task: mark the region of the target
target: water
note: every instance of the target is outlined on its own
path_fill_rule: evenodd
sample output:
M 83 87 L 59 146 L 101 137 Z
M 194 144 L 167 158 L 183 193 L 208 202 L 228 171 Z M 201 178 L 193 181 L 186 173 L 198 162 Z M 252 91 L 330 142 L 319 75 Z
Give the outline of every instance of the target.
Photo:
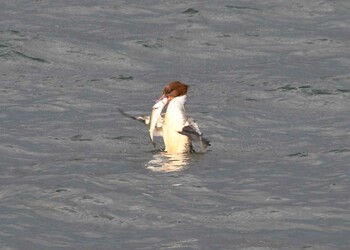
M 14 0 L 0 2 L 0 106 L 1 129 L 0 146 L 0 249 L 260 249 L 347 249 L 350 244 L 349 164 L 350 154 L 350 73 L 349 18 L 350 4 L 346 0 L 270 1 L 84 1 Z M 187 110 L 198 122 L 202 131 L 212 144 L 209 152 L 182 157 L 170 157 L 160 152 L 161 141 L 157 141 L 157 149 L 150 144 L 146 127 L 119 114 L 118 107 L 132 114 L 147 114 L 165 85 L 174 80 L 180 80 L 190 85 Z

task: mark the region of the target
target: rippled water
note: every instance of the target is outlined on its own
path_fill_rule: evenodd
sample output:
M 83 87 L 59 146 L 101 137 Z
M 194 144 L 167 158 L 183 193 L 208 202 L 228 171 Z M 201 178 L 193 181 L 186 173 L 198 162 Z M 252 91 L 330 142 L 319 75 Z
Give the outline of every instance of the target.
M 235 1 L 86 1 L 15 0 L 2 1 L 0 11 L 0 130 L 0 249 L 275 249 L 348 249 L 350 232 L 349 172 L 350 162 L 350 72 L 350 4 L 347 0 Z M 186 109 L 197 121 L 212 145 L 206 154 L 172 157 L 160 152 L 162 142 L 158 141 L 156 149 L 150 143 L 146 127 L 121 115 L 117 108 L 122 108 L 131 114 L 147 114 L 165 85 L 174 80 L 179 80 L 191 85 Z

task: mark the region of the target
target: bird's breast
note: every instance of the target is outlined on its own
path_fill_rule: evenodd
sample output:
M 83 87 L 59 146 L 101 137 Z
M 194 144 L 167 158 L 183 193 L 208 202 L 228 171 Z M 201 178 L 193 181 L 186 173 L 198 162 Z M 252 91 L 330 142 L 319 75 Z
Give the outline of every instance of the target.
M 188 152 L 190 151 L 191 143 L 188 137 L 183 135 L 179 133 L 180 130 L 181 132 L 186 121 L 185 116 L 186 115 L 181 112 L 169 112 L 169 109 L 166 114 L 164 123 L 163 128 L 163 137 L 166 148 L 166 151 L 171 154 L 175 154 Z

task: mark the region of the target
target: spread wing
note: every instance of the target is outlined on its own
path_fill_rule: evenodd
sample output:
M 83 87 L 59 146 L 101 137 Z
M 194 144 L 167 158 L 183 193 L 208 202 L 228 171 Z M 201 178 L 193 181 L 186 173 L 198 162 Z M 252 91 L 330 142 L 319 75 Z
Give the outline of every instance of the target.
M 190 117 L 188 117 L 184 127 L 183 127 L 182 131 L 178 132 L 181 134 L 187 136 L 194 142 L 200 143 L 199 144 L 202 149 L 200 150 L 204 152 L 209 145 L 210 147 L 210 141 L 202 136 L 202 134 L 196 122 Z
M 196 122 L 190 117 L 188 117 L 186 122 L 182 130 L 178 132 L 181 134 L 189 137 L 191 141 L 195 142 L 199 144 L 202 152 L 205 152 L 207 147 L 211 145 L 209 140 L 203 137 L 201 132 Z M 136 120 L 146 125 L 150 125 L 150 116 L 146 115 L 134 116 L 127 113 L 123 110 L 122 109 L 118 109 L 118 110 L 122 115 L 131 119 Z M 164 123 L 165 115 L 163 112 L 159 117 L 153 132 L 153 136 L 157 136 L 162 137 L 163 133 L 162 128 Z
M 118 110 L 122 115 L 131 119 L 136 120 L 146 125 L 149 125 L 150 121 L 150 117 L 151 116 L 147 115 L 134 116 L 127 113 L 123 110 L 119 108 Z M 155 129 L 153 133 L 154 136 L 158 136 L 163 137 L 162 128 L 164 121 L 165 114 L 163 112 L 160 117 L 159 117 L 155 127 Z

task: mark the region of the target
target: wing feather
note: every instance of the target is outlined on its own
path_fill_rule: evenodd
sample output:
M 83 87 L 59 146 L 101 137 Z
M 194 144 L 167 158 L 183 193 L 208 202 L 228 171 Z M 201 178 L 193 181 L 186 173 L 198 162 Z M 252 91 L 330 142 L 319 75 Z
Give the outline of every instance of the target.
M 119 108 L 118 107 L 118 111 L 124 116 L 131 119 L 136 120 L 146 125 L 149 125 L 150 121 L 150 117 L 151 116 L 147 115 L 134 116 L 127 113 L 123 110 Z M 163 113 L 162 113 L 157 122 L 156 125 L 153 135 L 159 137 L 163 137 L 162 128 L 164 121 L 165 114 Z
M 209 145 L 210 147 L 210 141 L 202 136 L 202 133 L 199 128 L 196 122 L 190 117 L 188 117 L 184 127 L 183 127 L 182 131 L 179 131 L 180 134 L 187 136 L 193 141 L 200 144 L 201 150 L 202 151 L 204 152 Z

